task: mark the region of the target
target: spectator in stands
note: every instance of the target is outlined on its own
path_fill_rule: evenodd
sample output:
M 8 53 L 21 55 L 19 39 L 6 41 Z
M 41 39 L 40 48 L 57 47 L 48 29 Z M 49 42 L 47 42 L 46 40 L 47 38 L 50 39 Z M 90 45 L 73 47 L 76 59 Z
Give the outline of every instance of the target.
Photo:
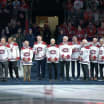
M 70 22 L 68 25 L 69 34 L 68 35 L 68 36 L 70 40 L 73 36 L 77 35 L 75 34 L 76 32 L 76 28 L 73 24 L 73 23 Z
M 33 24 L 33 27 L 32 28 L 35 39 L 36 42 L 36 39 L 37 35 L 41 34 L 40 33 L 40 28 L 37 24 Z
M 22 0 L 21 5 L 21 10 L 25 11 L 26 10 L 30 7 L 29 6 L 26 2 L 25 0 Z
M 23 29 L 19 28 L 15 36 L 14 36 L 17 43 L 18 43 L 19 47 L 19 49 L 21 49 L 23 45 L 23 41 L 25 40 L 25 37 L 23 33 L 22 34 L 22 30 Z
M 84 5 L 83 2 L 83 0 L 75 0 L 74 3 L 74 8 L 77 10 L 82 9 Z
M 10 23 L 8 23 L 9 30 L 11 34 L 16 34 L 17 33 L 16 24 L 16 19 L 12 18 L 10 21 Z
M 72 21 L 73 21 L 75 26 L 77 27 L 79 24 L 81 19 L 82 21 L 83 17 L 83 11 L 79 9 L 76 11 L 74 8 L 73 12 Z
M 81 26 L 78 26 L 78 28 L 76 32 L 76 36 L 77 36 L 79 41 L 80 41 L 85 38 L 85 33 L 84 28 L 83 30 Z
M 104 22 L 101 22 L 101 27 L 98 28 L 97 33 L 99 38 L 104 37 Z
M 11 34 L 10 33 L 8 26 L 6 26 L 5 29 L 5 34 L 7 38 L 10 37 Z
M 100 4 L 100 10 L 103 11 L 104 5 L 104 0 L 99 0 Z
M 7 0 L 0 0 L 0 6 L 1 8 L 5 8 L 7 4 Z
M 30 47 L 33 47 L 35 37 L 34 39 L 34 35 L 31 28 L 29 30 L 29 34 L 27 34 L 25 39 L 28 41 L 29 41 Z
M 63 38 L 65 35 L 63 30 L 60 30 L 59 35 L 58 33 L 57 44 L 58 44 L 62 43 L 63 39 Z
M 20 6 L 20 1 L 18 0 L 14 0 L 12 4 L 13 6 L 13 8 L 19 8 Z
M 55 31 L 54 34 L 54 39 L 57 40 L 58 39 L 58 35 L 56 34 L 59 34 L 59 25 L 56 25 Z
M 67 27 L 67 22 L 64 21 L 64 23 L 60 25 L 60 30 L 63 30 L 63 34 L 66 34 L 67 36 L 68 32 L 68 27 L 67 29 L 68 25 Z
M 43 33 L 43 41 L 45 41 L 48 45 L 50 43 L 51 33 L 50 29 L 48 25 L 49 24 L 45 24 L 44 26 Z
M 86 32 L 88 41 L 92 41 L 92 38 L 95 37 L 96 33 L 96 27 L 90 22 L 86 29 Z
M 87 8 L 84 12 L 83 16 L 84 14 L 84 21 L 87 26 L 90 20 L 91 22 L 93 19 L 93 14 L 91 9 L 89 8 Z
M 68 0 L 66 4 L 66 19 L 67 17 L 69 21 L 70 20 L 72 16 L 72 13 L 71 12 L 73 8 L 73 4 L 71 0 Z
M 21 11 L 19 11 L 17 16 L 17 20 L 20 21 L 22 29 L 24 29 L 25 25 L 25 12 Z
M 99 22 L 99 11 L 97 10 L 95 10 L 93 14 L 93 16 L 95 24 L 98 22 Z

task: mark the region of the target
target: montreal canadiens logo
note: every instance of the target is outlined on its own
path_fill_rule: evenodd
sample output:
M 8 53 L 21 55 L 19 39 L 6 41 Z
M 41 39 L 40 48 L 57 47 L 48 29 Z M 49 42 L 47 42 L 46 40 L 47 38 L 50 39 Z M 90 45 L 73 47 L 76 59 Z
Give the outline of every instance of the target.
M 83 51 L 82 52 L 81 50 L 80 55 L 83 55 Z
M 96 54 L 96 51 L 95 50 L 91 50 L 91 54 Z
M 101 56 L 103 54 L 103 50 L 100 50 L 99 53 Z
M 24 56 L 30 56 L 30 53 L 26 52 L 25 54 L 24 52 Z
M 42 47 L 38 47 L 37 50 L 38 51 L 42 51 Z
M 51 54 L 56 54 L 56 51 L 55 50 L 51 50 L 50 53 Z
M 68 52 L 68 48 L 65 48 L 61 51 L 65 52 Z
M 78 48 L 76 48 L 71 51 L 73 52 L 79 52 L 81 50 Z
M 5 50 L 0 50 L 0 54 L 4 54 L 5 52 Z

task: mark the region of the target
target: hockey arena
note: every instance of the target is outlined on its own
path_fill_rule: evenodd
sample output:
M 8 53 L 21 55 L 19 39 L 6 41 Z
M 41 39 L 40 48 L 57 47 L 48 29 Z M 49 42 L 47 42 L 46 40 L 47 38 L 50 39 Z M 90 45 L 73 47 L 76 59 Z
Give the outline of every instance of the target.
M 104 104 L 104 0 L 0 0 L 0 104 Z

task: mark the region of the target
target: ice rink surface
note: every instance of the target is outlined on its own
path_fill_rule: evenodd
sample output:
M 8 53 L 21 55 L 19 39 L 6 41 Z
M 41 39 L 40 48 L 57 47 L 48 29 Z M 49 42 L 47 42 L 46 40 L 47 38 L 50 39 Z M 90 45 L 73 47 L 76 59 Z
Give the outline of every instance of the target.
M 3 85 L 1 86 L 0 87 L 0 104 L 104 104 L 104 86 L 102 85 L 27 85 Z

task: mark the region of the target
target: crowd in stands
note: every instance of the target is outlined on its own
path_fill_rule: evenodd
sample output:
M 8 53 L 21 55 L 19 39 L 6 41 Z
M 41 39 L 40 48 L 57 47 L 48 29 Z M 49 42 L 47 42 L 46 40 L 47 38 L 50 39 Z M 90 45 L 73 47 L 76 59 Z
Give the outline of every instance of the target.
M 63 24 L 59 27 L 64 30 L 64 33 L 70 37 L 72 37 L 74 35 L 78 36 L 80 40 L 82 38 L 87 38 L 90 42 L 93 36 L 94 38 L 94 36 L 99 37 L 104 36 L 104 10 L 103 12 L 104 6 L 104 0 L 67 0 L 67 2 L 66 2 L 64 7 L 65 9 L 65 20 L 64 24 Z
M 29 1 L 21 0 L 22 1 L 18 0 L 0 0 L 0 39 L 2 36 L 6 36 L 7 38 L 14 35 L 17 36 L 17 37 L 20 35 L 18 33 L 22 33 L 21 32 L 23 33 L 25 28 L 25 14 L 29 7 L 28 2 Z M 17 35 L 18 34 L 19 35 L 18 36 Z
M 37 24 L 33 23 L 29 28 L 30 28 L 28 33 L 26 30 L 25 11 L 29 9 L 29 7 L 28 0 L 0 0 L 0 37 L 5 36 L 7 37 L 14 36 L 21 49 L 22 42 L 27 39 L 30 43 L 32 48 L 33 44 L 33 41 L 32 43 L 33 37 L 35 42 L 36 38 L 36 37 L 38 34 L 42 34 L 43 36 L 43 40 L 47 42 L 49 45 L 49 41 L 51 37 L 54 37 L 56 40 L 57 44 L 60 44 L 62 41 L 63 36 L 67 35 L 68 36 L 70 41 L 72 40 L 72 37 L 76 35 L 80 41 L 84 38 L 85 38 L 89 41 L 91 41 L 93 37 L 97 37 L 99 38 L 104 36 L 104 15 L 103 10 L 104 0 L 67 0 L 67 3 L 65 0 L 65 13 L 64 17 L 65 17 L 63 24 L 56 26 L 56 29 L 54 33 L 51 33 L 48 23 L 45 23 L 43 28 L 42 28 Z

